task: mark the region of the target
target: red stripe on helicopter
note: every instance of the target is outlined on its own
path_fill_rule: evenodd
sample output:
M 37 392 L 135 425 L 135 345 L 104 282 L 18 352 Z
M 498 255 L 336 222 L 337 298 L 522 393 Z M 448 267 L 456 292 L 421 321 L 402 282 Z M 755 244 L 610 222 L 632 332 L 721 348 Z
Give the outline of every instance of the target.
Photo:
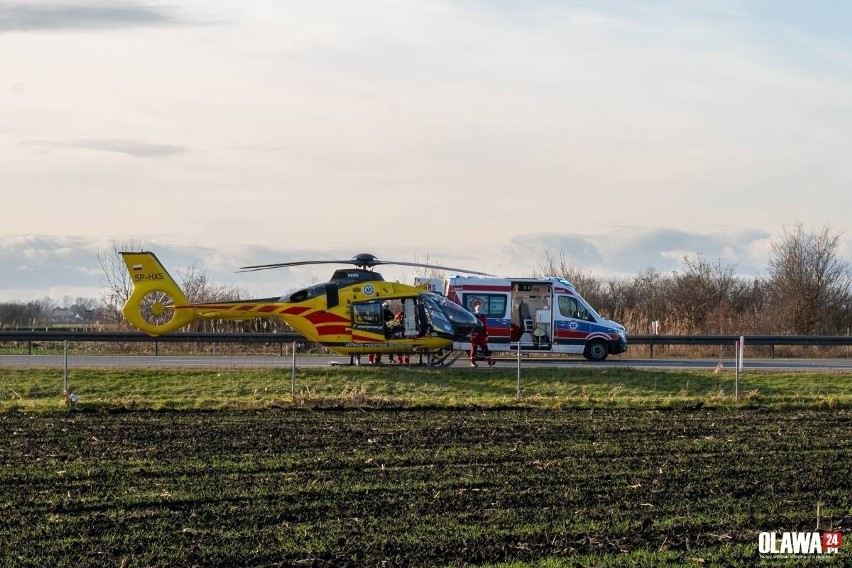
M 265 313 L 269 313 L 273 312 L 278 309 L 278 305 L 266 305 L 256 310 L 259 312 Z
M 323 323 L 339 323 L 344 322 L 348 323 L 349 319 L 326 311 L 318 310 L 304 317 L 315 325 Z
M 255 306 L 253 305 L 243 305 L 238 308 L 237 307 L 238 311 L 249 311 L 253 309 L 254 309 Z
M 303 306 L 294 306 L 292 307 L 286 307 L 281 310 L 280 313 L 291 315 L 299 315 L 311 309 L 311 308 Z

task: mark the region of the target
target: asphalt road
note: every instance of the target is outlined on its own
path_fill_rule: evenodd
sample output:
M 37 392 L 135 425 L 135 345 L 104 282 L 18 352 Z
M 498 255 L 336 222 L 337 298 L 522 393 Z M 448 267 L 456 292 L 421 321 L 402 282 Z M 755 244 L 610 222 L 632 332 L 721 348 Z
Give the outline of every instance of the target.
M 293 364 L 292 356 L 222 356 L 212 355 L 190 356 L 118 355 L 68 355 L 68 367 L 85 368 L 267 368 L 272 367 L 291 368 Z M 580 358 L 552 359 L 524 358 L 520 359 L 522 367 L 567 366 L 582 368 L 602 368 L 625 367 L 651 369 L 714 369 L 721 363 L 724 368 L 734 370 L 735 364 L 734 359 L 632 359 L 613 357 L 602 363 L 589 362 Z M 800 370 L 833 372 L 852 371 L 852 359 L 845 358 L 831 359 L 745 359 L 744 370 Z M 62 368 L 64 364 L 64 355 L 0 355 L 0 368 Z M 296 367 L 313 367 L 335 365 L 348 365 L 349 357 L 296 356 Z M 517 359 L 497 359 L 496 368 L 517 368 Z M 463 357 L 454 363 L 454 367 L 468 366 L 467 359 Z

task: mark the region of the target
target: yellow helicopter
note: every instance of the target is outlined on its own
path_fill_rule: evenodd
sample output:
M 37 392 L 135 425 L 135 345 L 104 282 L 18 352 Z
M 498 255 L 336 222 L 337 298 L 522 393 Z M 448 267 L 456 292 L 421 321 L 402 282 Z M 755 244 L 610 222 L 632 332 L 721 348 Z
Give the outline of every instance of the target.
M 380 265 L 404 265 L 483 275 L 487 273 L 428 264 L 394 261 L 383 261 L 368 253 L 359 254 L 348 260 L 311 260 L 241 267 L 239 271 L 246 272 L 312 264 L 350 264 L 355 267 L 335 270 L 329 282 L 312 285 L 281 297 L 191 304 L 153 252 L 121 252 L 133 284 L 133 291 L 122 310 L 123 315 L 132 325 L 153 336 L 172 332 L 198 319 L 221 319 L 240 320 L 269 317 L 279 318 L 308 339 L 338 353 L 353 356 L 364 354 L 430 354 L 437 363 L 450 353 L 453 341 L 466 338 L 478 324 L 476 317 L 465 309 L 441 295 L 415 286 L 386 281 L 374 268 Z

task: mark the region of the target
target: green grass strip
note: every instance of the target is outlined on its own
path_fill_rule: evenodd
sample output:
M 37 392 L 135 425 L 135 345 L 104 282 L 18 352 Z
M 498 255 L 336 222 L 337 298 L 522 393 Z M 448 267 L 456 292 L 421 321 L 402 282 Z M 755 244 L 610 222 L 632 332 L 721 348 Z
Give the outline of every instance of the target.
M 76 408 L 175 409 L 257 409 L 285 407 L 333 407 L 480 408 L 517 407 L 525 408 L 600 407 L 739 407 L 743 406 L 828 408 L 852 408 L 852 374 L 816 372 L 750 372 L 740 377 L 736 397 L 733 372 L 639 370 L 615 367 L 604 369 L 554 368 L 523 370 L 520 393 L 515 369 L 442 369 L 382 367 L 298 369 L 294 382 L 289 369 L 189 369 L 185 370 L 75 369 L 69 372 L 69 392 L 77 396 Z M 1 369 L 0 374 L 0 410 L 52 410 L 64 406 L 62 370 L 45 369 Z

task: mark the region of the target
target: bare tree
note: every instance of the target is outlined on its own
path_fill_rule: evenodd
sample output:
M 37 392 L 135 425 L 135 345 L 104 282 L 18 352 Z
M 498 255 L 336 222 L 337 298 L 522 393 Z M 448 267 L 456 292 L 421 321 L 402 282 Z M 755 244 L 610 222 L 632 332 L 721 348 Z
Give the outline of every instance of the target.
M 715 263 L 709 262 L 700 255 L 684 257 L 685 270 L 674 274 L 671 300 L 673 309 L 684 317 L 689 326 L 694 330 L 703 333 L 724 332 L 726 320 L 731 321 L 732 296 L 737 282 L 734 265 L 724 264 L 720 260 Z
M 121 309 L 131 295 L 133 287 L 132 281 L 120 253 L 125 252 L 142 252 L 146 247 L 143 241 L 132 239 L 121 241 L 113 239 L 110 248 L 106 250 L 98 250 L 97 255 L 101 272 L 100 283 L 106 289 L 103 301 L 109 310 L 105 311 L 119 317 Z
M 240 300 L 246 296 L 245 291 L 233 285 L 214 284 L 210 282 L 206 271 L 198 268 L 193 264 L 186 268 L 178 271 L 179 286 L 186 296 L 190 303 L 198 303 Z
M 246 297 L 245 291 L 233 285 L 214 284 L 210 282 L 206 271 L 198 268 L 194 264 L 177 272 L 178 285 L 186 296 L 190 303 L 203 303 L 236 301 Z M 235 331 L 251 327 L 244 322 L 239 322 L 224 320 L 196 320 L 192 326 L 195 331 Z
M 850 267 L 839 255 L 840 233 L 832 232 L 827 226 L 817 232 L 807 232 L 799 223 L 790 231 L 784 230 L 783 236 L 773 242 L 769 260 L 767 288 L 770 308 L 780 331 L 799 334 L 832 333 L 843 330 L 844 318 L 848 317 L 850 301 Z
M 544 258 L 539 264 L 539 271 L 536 271 L 535 276 L 552 276 L 562 278 L 569 281 L 577 291 L 593 305 L 600 304 L 599 300 L 603 298 L 604 292 L 603 280 L 588 269 L 567 260 L 563 251 L 559 252 L 558 258 L 554 257 L 550 251 L 545 251 Z
M 444 270 L 437 268 L 422 266 L 416 266 L 414 273 L 416 278 L 425 278 L 439 280 L 443 282 L 448 277 Z M 436 263 L 434 262 L 427 251 L 424 258 L 421 262 L 419 255 L 415 255 L 414 262 L 431 265 Z
M 664 321 L 671 312 L 670 302 L 672 295 L 672 277 L 664 274 L 656 268 L 650 266 L 631 279 L 610 280 L 609 302 L 619 306 L 612 312 L 617 321 L 625 322 L 629 321 L 641 333 L 645 331 L 650 333 L 660 328 L 651 327 L 653 321 Z

